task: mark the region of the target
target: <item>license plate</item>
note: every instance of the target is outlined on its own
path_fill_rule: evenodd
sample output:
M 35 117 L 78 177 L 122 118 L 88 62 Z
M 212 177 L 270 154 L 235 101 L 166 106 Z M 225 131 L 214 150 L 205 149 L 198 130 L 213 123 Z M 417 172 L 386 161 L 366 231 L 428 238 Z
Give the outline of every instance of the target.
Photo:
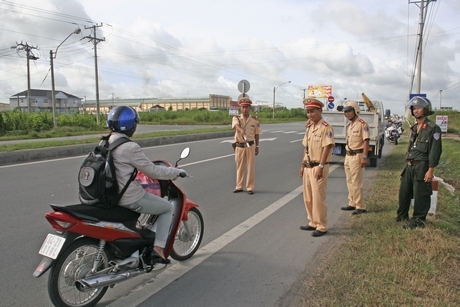
M 56 259 L 66 239 L 62 237 L 52 234 L 48 234 L 39 251 L 39 254 L 48 257 L 52 259 Z
M 338 155 L 340 155 L 342 150 L 342 147 L 339 145 L 335 146 L 334 147 L 332 153 Z

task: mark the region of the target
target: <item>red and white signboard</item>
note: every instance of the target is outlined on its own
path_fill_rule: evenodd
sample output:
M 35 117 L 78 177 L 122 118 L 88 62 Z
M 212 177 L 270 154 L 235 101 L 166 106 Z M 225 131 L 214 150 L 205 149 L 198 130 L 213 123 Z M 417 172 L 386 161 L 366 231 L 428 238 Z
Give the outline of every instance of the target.
M 446 115 L 440 115 L 436 116 L 436 124 L 441 128 L 441 132 L 446 132 L 447 134 L 448 120 L 448 116 Z

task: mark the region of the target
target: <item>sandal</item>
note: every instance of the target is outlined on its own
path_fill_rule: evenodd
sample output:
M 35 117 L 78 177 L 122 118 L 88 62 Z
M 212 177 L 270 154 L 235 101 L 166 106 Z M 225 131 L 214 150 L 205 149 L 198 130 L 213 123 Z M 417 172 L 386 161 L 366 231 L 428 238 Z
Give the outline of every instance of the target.
M 170 264 L 171 262 L 171 260 L 170 259 L 166 259 L 162 257 L 154 250 L 152 250 L 151 256 L 151 260 L 152 264 L 158 264 L 156 263 L 165 264 Z

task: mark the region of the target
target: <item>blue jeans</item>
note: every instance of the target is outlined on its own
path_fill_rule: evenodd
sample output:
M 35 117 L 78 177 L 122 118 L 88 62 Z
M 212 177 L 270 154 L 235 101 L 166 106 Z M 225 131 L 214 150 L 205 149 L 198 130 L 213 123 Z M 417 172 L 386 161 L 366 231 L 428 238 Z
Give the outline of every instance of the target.
M 140 213 L 158 215 L 155 239 L 154 245 L 163 248 L 165 248 L 172 219 L 172 206 L 170 202 L 165 199 L 149 193 L 145 193 L 145 195 L 141 199 L 136 202 L 129 205 L 123 206 Z

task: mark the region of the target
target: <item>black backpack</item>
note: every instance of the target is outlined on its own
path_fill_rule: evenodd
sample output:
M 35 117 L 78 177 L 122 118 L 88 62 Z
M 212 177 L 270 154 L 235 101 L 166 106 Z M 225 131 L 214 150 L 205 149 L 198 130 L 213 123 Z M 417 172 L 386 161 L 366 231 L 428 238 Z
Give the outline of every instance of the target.
M 78 177 L 79 187 L 79 196 L 81 204 L 94 205 L 99 207 L 108 209 L 118 205 L 119 201 L 131 182 L 135 177 L 138 169 L 134 169 L 133 173 L 121 192 L 119 192 L 115 168 L 112 155 L 113 150 L 122 144 L 131 141 L 128 138 L 122 137 L 110 144 L 108 142 L 109 135 L 102 138 L 102 142 L 97 146 L 93 152 L 90 152 L 81 165 Z

